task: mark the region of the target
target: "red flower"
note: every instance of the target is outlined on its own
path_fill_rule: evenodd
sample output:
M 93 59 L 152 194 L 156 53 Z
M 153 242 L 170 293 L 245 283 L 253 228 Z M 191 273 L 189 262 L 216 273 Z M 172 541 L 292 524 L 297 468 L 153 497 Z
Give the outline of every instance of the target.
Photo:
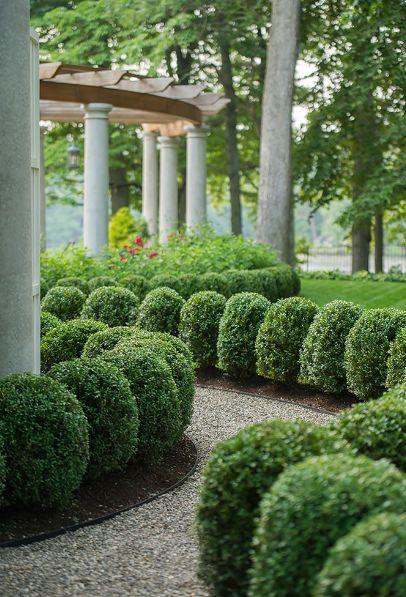
M 133 248 L 128 250 L 129 255 L 130 254 L 134 254 L 137 253 L 140 249 L 140 247 L 135 247 Z
M 127 258 L 122 256 L 122 257 L 119 258 L 119 261 L 122 262 L 127 262 L 128 260 Z
M 140 245 L 144 244 L 143 243 L 142 238 L 141 236 L 137 236 L 135 240 L 135 244 Z
M 158 254 L 158 253 L 154 251 L 149 254 L 149 259 L 151 259 L 157 256 Z

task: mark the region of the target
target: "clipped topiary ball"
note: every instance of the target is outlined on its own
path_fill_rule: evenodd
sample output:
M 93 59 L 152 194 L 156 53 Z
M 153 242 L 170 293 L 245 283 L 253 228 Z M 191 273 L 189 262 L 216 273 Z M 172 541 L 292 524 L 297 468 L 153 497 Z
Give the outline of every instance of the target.
M 354 597 L 358 596 L 369 597 L 385 596 L 396 597 L 403 597 L 406 593 L 406 566 L 405 562 L 406 544 L 406 514 L 401 515 L 386 513 L 382 513 L 368 518 L 355 526 L 348 534 L 341 538 L 329 552 L 327 561 L 319 575 L 313 595 L 317 597 Z
M 270 271 L 266 269 L 260 270 L 252 270 L 251 275 L 256 277 L 256 283 L 258 286 L 258 291 L 262 294 L 271 302 L 275 302 L 280 298 L 279 296 L 276 277 L 274 272 Z
M 295 296 L 299 294 L 301 285 L 298 273 L 291 267 L 289 265 L 280 263 L 280 264 L 268 268 L 275 276 L 278 293 L 278 298 L 287 298 L 291 296 Z
M 236 294 L 252 292 L 260 293 L 261 288 L 256 278 L 252 276 L 250 270 L 240 270 L 232 269 L 224 272 L 223 275 L 227 284 L 226 291 L 227 289 L 227 297 L 233 296 Z
M 318 313 L 311 324 L 300 353 L 300 372 L 299 381 L 313 386 L 327 392 L 340 392 L 346 390 L 346 378 L 344 362 L 345 341 L 351 329 L 362 314 L 362 308 L 347 301 L 338 300 L 327 304 Z
M 58 280 L 55 286 L 60 287 L 58 286 L 69 287 L 75 287 L 82 291 L 85 295 L 89 295 L 89 285 L 87 281 L 79 277 L 65 277 Z
M 229 291 L 228 282 L 226 276 L 222 274 L 214 272 L 206 272 L 208 273 L 202 274 L 198 277 L 197 288 L 196 292 L 209 291 L 213 291 L 225 296 L 229 296 Z
M 317 305 L 310 300 L 300 297 L 284 298 L 271 305 L 259 330 L 256 342 L 257 366 L 258 374 L 276 381 L 292 383 L 296 381 L 300 370 L 299 355 L 305 338 L 318 311 Z
M 338 420 L 335 425 L 344 438 L 359 452 L 373 459 L 387 458 L 400 469 L 406 472 L 406 383 L 389 391 L 381 398 L 356 405 L 340 414 Z
M 152 464 L 158 463 L 180 438 L 182 425 L 181 412 L 177 390 L 170 368 L 164 359 L 156 354 L 154 347 L 145 346 L 136 347 L 131 346 L 116 348 L 103 354 L 103 358 L 117 366 L 128 379 L 132 392 L 136 399 L 138 407 L 140 424 L 139 429 L 139 446 L 138 453 L 147 463 Z
M 309 458 L 298 464 L 289 466 L 280 476 L 269 493 L 265 495 L 261 503 L 259 523 L 254 537 L 254 551 L 249 596 L 254 597 L 311 595 L 331 547 L 365 517 L 381 512 L 403 512 L 405 504 L 406 477 L 386 460 L 373 461 L 366 457 L 334 454 Z
M 135 328 L 127 326 L 116 326 L 118 327 L 107 328 L 93 334 L 87 339 L 82 351 L 82 357 L 95 358 L 101 356 L 103 352 L 111 350 L 116 346 L 121 339 L 127 336 L 131 336 L 134 332 Z
M 0 379 L 0 416 L 6 459 L 11 465 L 7 472 L 5 499 L 9 504 L 42 508 L 53 507 L 61 507 L 69 503 L 74 491 L 79 487 L 89 461 L 87 420 L 77 399 L 62 385 L 53 379 L 28 373 L 8 375 Z
M 397 335 L 395 339 L 390 346 L 389 351 L 389 357 L 387 363 L 387 369 L 386 388 L 392 388 L 398 384 L 406 382 L 406 326 Z
M 217 342 L 220 322 L 226 303 L 225 297 L 217 292 L 211 291 L 205 291 L 194 294 L 183 306 L 180 315 L 179 332 L 179 336 L 191 350 L 195 363 L 199 366 L 215 366 L 217 359 Z
M 170 274 L 157 274 L 150 279 L 150 289 L 153 290 L 159 288 L 165 287 L 166 288 L 170 288 L 179 292 L 179 285 L 177 279 L 177 277 Z
M 98 276 L 89 280 L 88 284 L 89 290 L 89 294 L 98 288 L 103 287 L 105 287 L 118 286 L 118 282 L 112 277 L 108 276 Z
M 79 399 L 89 424 L 89 445 L 90 459 L 87 473 L 90 477 L 96 478 L 113 471 L 123 470 L 130 459 L 135 454 L 137 446 L 139 422 L 137 405 L 126 378 L 116 366 L 101 359 L 85 359 L 81 358 L 60 363 L 51 368 L 48 375 L 63 384 Z
M 50 330 L 56 327 L 62 323 L 60 319 L 54 315 L 46 311 L 41 309 L 40 322 L 40 328 L 41 336 L 45 336 Z
M 42 371 L 46 371 L 52 366 L 57 363 L 75 358 L 80 356 L 88 338 L 97 332 L 106 329 L 106 324 L 90 319 L 77 319 L 68 322 L 62 323 L 58 326 L 50 330 L 41 340 L 41 367 Z
M 91 292 L 84 305 L 81 317 L 98 320 L 112 327 L 117 326 L 121 326 L 132 325 L 136 323 L 138 313 L 139 301 L 135 294 L 126 288 L 118 287 L 101 287 Z
M 235 294 L 228 300 L 220 323 L 217 347 L 218 367 L 230 375 L 238 377 L 245 377 L 255 374 L 256 357 L 255 352 L 255 342 L 258 331 L 270 304 L 266 298 L 256 293 L 246 293 Z
M 389 308 L 383 309 L 372 309 L 364 312 L 350 332 L 347 338 L 344 358 L 348 388 L 360 399 L 379 397 L 385 389 L 385 383 L 387 375 L 387 363 L 390 345 L 400 330 L 406 326 L 406 311 Z
M 183 274 L 178 276 L 177 277 L 177 285 L 172 287 L 186 300 L 189 299 L 191 295 L 201 290 L 200 285 L 200 275 L 196 274 Z
M 176 291 L 170 288 L 162 287 L 151 291 L 145 298 L 139 309 L 138 322 L 139 327 L 145 330 L 153 332 L 167 332 L 173 335 L 177 335 L 179 325 L 180 313 L 185 301 Z
M 120 280 L 120 284 L 135 294 L 141 302 L 143 300 L 150 289 L 150 283 L 144 276 L 132 274 L 124 277 Z
M 211 587 L 216 595 L 231 594 L 237 596 L 246 594 L 248 586 L 248 572 L 250 564 L 250 546 L 261 499 L 281 473 L 288 465 L 298 462 L 309 456 L 349 450 L 349 446 L 335 430 L 300 420 L 288 421 L 274 420 L 247 427 L 234 437 L 223 442 L 215 448 L 204 470 L 197 520 L 200 549 L 200 574 Z
M 42 300 L 41 305 L 42 309 L 54 315 L 63 321 L 74 319 L 80 315 L 86 297 L 77 287 L 65 287 L 57 286 L 50 289 Z

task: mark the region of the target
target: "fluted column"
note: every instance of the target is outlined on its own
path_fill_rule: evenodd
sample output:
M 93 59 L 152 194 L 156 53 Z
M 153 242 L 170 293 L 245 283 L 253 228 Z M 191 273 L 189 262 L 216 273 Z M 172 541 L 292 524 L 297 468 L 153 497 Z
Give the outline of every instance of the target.
M 186 223 L 189 228 L 193 228 L 206 222 L 207 218 L 206 191 L 207 165 L 206 167 L 206 153 L 207 127 L 203 126 L 188 126 L 186 129 L 187 133 L 186 137 L 187 159 L 186 190 Z
M 85 140 L 84 163 L 84 244 L 92 255 L 100 254 L 103 247 L 108 244 L 108 199 L 109 195 L 108 124 L 108 116 L 113 105 L 101 103 L 91 103 L 84 106 L 85 110 Z
M 142 213 L 147 223 L 149 234 L 154 238 L 158 233 L 158 159 L 157 136 L 156 132 L 143 131 L 143 153 L 142 176 Z
M 173 137 L 162 136 L 158 138 L 160 153 L 160 173 L 159 196 L 159 234 L 161 242 L 166 242 L 169 235 L 177 229 L 178 219 L 178 195 L 177 172 L 177 159 L 178 139 Z

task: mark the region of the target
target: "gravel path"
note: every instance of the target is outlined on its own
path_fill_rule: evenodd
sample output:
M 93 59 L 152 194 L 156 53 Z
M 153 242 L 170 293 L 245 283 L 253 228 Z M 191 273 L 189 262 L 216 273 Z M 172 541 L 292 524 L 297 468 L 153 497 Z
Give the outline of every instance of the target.
M 199 452 L 199 470 L 180 488 L 142 507 L 131 511 L 95 527 L 90 527 L 43 542 L 17 548 L 0 550 L 0 597 L 23 595 L 47 597 L 63 595 L 115 596 L 126 595 L 153 597 L 202 597 L 208 594 L 205 588 L 196 578 L 197 547 L 194 536 L 193 521 L 200 480 L 200 469 L 211 449 L 221 440 L 233 435 L 248 424 L 274 418 L 292 419 L 297 417 L 322 423 L 330 419 L 330 415 L 310 410 L 297 405 L 220 390 L 198 388 L 193 422 L 188 432 L 197 445 Z

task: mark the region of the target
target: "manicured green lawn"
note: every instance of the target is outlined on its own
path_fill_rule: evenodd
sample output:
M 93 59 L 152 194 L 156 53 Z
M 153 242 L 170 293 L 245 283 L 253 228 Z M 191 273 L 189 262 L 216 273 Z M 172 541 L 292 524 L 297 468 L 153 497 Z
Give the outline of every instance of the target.
M 312 300 L 319 305 L 323 305 L 333 300 L 339 299 L 351 301 L 367 308 L 394 307 L 402 309 L 406 309 L 406 284 L 399 282 L 384 282 L 340 280 L 301 279 L 302 290 L 300 294 Z

